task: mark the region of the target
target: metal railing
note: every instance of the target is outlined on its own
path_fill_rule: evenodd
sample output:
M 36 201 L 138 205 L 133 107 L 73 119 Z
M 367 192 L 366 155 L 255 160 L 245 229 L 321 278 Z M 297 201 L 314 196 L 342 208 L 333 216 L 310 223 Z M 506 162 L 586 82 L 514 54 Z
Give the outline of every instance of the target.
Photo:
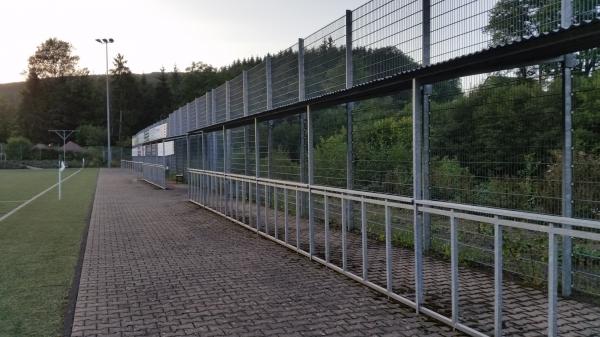
M 142 180 L 143 180 L 162 189 L 167 189 L 166 179 L 167 167 L 163 165 L 158 164 L 142 163 Z
M 503 236 L 507 231 L 522 231 L 545 236 L 547 241 L 547 294 L 546 318 L 548 335 L 555 336 L 559 330 L 559 316 L 567 320 L 579 313 L 567 310 L 560 310 L 558 301 L 559 241 L 564 236 L 600 242 L 600 222 L 570 218 L 437 201 L 417 200 L 405 197 L 337 188 L 188 168 L 190 201 L 227 218 L 258 234 L 310 258 L 414 309 L 473 336 L 501 336 L 512 314 L 517 311 L 526 316 L 540 314 L 523 312 L 520 303 L 506 302 L 502 299 L 518 293 L 518 284 L 502 278 L 507 273 L 503 266 L 504 257 L 507 253 Z M 491 274 L 459 267 L 462 246 L 459 242 L 459 227 L 469 222 L 489 227 L 493 234 L 493 270 Z M 421 218 L 426 215 L 450 225 L 449 263 L 439 265 L 440 261 L 424 256 Z M 429 277 L 441 277 L 443 273 L 450 276 L 449 301 L 443 301 L 444 293 Z M 484 288 L 489 283 L 488 293 L 474 292 L 460 285 L 461 273 Z M 349 227 L 347 208 L 349 204 L 355 204 L 356 230 Z M 408 231 L 412 236 L 412 244 L 402 246 L 401 231 Z M 307 195 L 308 213 L 301 206 L 302 195 Z M 485 326 L 485 313 L 493 315 L 492 325 Z M 481 302 L 491 298 L 493 303 L 482 309 Z M 540 296 L 543 292 L 524 287 L 535 296 Z M 406 252 L 412 250 L 411 261 L 406 261 Z M 469 307 L 469 300 L 479 304 L 475 309 Z M 593 323 L 591 329 L 600 329 L 600 323 Z M 435 275 L 425 275 L 424 268 Z M 522 303 L 528 300 L 520 295 Z M 399 267 L 408 263 L 410 268 Z M 411 223 L 408 227 L 401 223 Z M 414 275 L 412 279 L 405 274 Z
M 142 167 L 144 163 L 140 161 L 121 160 L 121 168 L 129 170 L 130 172 L 134 174 L 139 178 L 142 176 Z

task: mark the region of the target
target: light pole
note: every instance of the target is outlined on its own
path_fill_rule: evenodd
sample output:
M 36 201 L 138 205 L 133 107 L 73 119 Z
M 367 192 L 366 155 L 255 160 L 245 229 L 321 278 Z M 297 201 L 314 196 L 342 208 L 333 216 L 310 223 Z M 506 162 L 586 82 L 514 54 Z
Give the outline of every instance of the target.
M 110 168 L 112 159 L 111 147 L 110 128 L 110 105 L 109 82 L 109 75 L 108 52 L 108 44 L 114 42 L 114 39 L 110 38 L 105 38 L 101 39 L 96 39 L 97 42 L 105 45 L 106 55 L 106 96 L 107 118 L 107 167 Z

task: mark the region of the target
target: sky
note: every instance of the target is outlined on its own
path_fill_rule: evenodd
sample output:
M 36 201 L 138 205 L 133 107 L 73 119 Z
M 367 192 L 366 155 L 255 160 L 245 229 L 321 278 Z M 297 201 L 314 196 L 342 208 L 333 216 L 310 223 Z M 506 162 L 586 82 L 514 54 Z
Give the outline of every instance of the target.
M 343 16 L 346 9 L 354 9 L 368 0 L 132 0 L 1 0 L 0 5 L 0 29 L 3 47 L 0 53 L 0 83 L 24 81 L 28 57 L 35 52 L 37 46 L 49 38 L 54 37 L 71 43 L 74 48 L 74 54 L 80 56 L 80 66 L 89 69 L 92 74 L 104 74 L 106 65 L 104 46 L 96 42 L 95 38 L 114 38 L 116 43 L 109 45 L 109 58 L 119 53 L 124 54 L 130 68 L 134 73 L 148 73 L 157 71 L 163 66 L 169 71 L 176 65 L 182 71 L 194 61 L 200 61 L 218 67 L 230 64 L 234 59 L 252 56 L 263 56 L 269 52 L 275 52 L 293 45 L 299 37 L 305 37 L 334 20 Z

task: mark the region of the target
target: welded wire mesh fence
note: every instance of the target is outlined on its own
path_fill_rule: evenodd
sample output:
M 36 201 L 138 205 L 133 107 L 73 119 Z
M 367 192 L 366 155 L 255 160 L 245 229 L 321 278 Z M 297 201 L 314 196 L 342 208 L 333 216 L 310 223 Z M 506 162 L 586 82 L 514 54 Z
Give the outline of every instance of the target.
M 341 99 L 330 105 L 308 105 L 260 114 L 271 108 L 278 108 L 451 59 L 553 31 L 563 24 L 561 1 L 400 1 L 375 0 L 346 15 L 278 54 L 269 56 L 260 64 L 195 101 L 196 107 L 177 110 L 173 120 L 190 139 L 190 180 L 190 199 L 307 255 L 322 259 L 327 265 L 402 301 L 425 307 L 449 319 L 454 326 L 469 332 L 462 324 L 489 335 L 505 329 L 522 333 L 559 328 L 568 333 L 565 323 L 552 316 L 558 307 L 568 317 L 582 308 L 596 310 L 569 297 L 570 288 L 596 302 L 600 286 L 600 250 L 597 223 L 578 218 L 599 219 L 600 188 L 598 131 L 600 82 L 597 49 L 576 52 L 576 66 L 563 59 L 539 60 L 540 64 L 527 63 L 517 68 L 428 83 L 413 82 L 413 89 L 362 97 L 360 101 Z M 502 319 L 502 312 L 520 311 L 513 303 L 502 304 L 502 289 L 531 308 L 528 318 L 537 310 L 548 310 L 548 319 L 533 328 L 524 319 Z M 596 3 L 581 1 L 573 9 L 573 23 L 598 16 Z M 182 111 L 195 113 L 202 130 L 183 126 Z M 572 130 L 574 147 L 565 146 Z M 556 306 L 559 286 L 565 296 Z M 574 128 L 565 128 L 572 116 Z M 573 152 L 572 164 L 566 159 Z M 543 305 L 536 298 L 548 299 Z

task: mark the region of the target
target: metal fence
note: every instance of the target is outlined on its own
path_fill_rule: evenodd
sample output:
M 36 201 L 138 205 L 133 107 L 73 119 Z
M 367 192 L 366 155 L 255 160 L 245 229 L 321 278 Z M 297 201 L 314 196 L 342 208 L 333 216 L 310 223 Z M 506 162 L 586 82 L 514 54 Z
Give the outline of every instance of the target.
M 121 168 L 129 171 L 133 174 L 138 178 L 161 189 L 167 189 L 167 168 L 165 165 L 134 161 L 121 160 Z
M 165 122 L 169 124 L 168 137 L 184 136 L 188 132 L 220 122 L 258 113 L 389 77 L 396 74 L 439 63 L 463 56 L 554 31 L 561 27 L 561 22 L 568 24 L 586 22 L 600 17 L 600 5 L 597 0 L 579 0 L 564 10 L 560 0 L 544 0 L 514 1 L 498 0 L 482 1 L 460 0 L 373 0 L 359 7 L 304 38 L 299 39 L 298 43 L 275 54 L 267 56 L 261 63 L 173 112 L 165 119 L 141 131 L 142 134 L 153 126 Z M 568 17 L 564 18 L 562 12 L 567 13 Z M 227 96 L 230 104 L 226 106 Z
M 121 160 L 121 168 L 124 169 L 128 170 L 138 178 L 142 178 L 143 170 L 143 162 L 135 161 Z
M 508 49 L 514 50 L 544 33 L 561 34 L 566 28 L 600 16 L 600 1 L 560 1 L 374 0 L 338 19 L 210 92 L 169 116 L 169 137 L 183 144 L 174 150 L 186 175 L 190 200 L 416 309 L 471 335 L 592 335 L 600 330 L 600 322 L 590 322 L 575 331 L 570 323 L 587 313 L 600 314 L 600 175 L 600 135 L 598 131 L 600 80 L 598 49 L 571 49 L 567 55 L 544 55 L 501 69 L 492 62 L 460 76 L 460 64 L 435 81 L 422 75 L 437 64 L 454 64 L 459 57 L 478 58 Z M 405 76 L 411 83 L 397 82 L 393 90 L 368 92 L 357 99 L 344 97 L 369 86 Z

